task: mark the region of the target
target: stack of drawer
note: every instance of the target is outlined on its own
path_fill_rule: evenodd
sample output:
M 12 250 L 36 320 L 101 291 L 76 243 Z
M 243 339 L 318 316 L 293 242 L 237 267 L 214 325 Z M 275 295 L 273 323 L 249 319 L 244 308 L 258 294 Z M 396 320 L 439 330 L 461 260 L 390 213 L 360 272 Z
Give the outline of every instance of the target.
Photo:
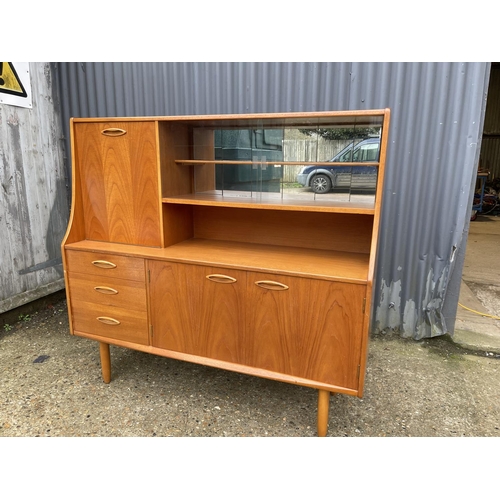
M 74 332 L 100 336 L 147 345 L 149 344 L 145 273 L 145 261 L 141 258 L 73 250 L 67 252 L 68 279 L 71 301 L 72 324 Z

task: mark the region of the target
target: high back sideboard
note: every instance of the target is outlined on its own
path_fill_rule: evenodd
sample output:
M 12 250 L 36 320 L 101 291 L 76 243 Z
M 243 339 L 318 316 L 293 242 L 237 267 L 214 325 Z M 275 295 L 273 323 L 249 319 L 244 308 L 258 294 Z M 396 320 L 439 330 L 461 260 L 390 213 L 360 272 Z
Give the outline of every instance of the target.
M 318 436 L 327 435 L 330 393 L 337 392 L 362 397 L 364 381 L 390 113 L 389 109 L 361 111 L 127 118 L 75 118 L 71 120 L 72 167 L 72 209 L 62 250 L 71 333 L 99 342 L 103 381 L 111 381 L 110 344 L 195 363 L 318 389 Z M 367 136 L 378 138 L 370 157 L 362 157 L 355 148 Z M 353 154 L 334 161 L 333 145 L 342 143 L 347 152 L 352 147 Z M 312 181 L 327 183 L 323 193 L 312 188 Z

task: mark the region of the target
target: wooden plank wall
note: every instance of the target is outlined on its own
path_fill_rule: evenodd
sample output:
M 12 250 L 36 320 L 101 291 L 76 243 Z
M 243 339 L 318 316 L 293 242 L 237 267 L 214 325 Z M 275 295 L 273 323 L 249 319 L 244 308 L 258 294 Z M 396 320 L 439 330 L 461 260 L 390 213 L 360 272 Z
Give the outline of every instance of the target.
M 32 95 L 32 109 L 0 103 L 0 314 L 64 288 L 60 243 L 64 235 L 69 214 L 69 197 L 64 162 L 64 146 L 56 81 L 50 63 L 29 63 Z

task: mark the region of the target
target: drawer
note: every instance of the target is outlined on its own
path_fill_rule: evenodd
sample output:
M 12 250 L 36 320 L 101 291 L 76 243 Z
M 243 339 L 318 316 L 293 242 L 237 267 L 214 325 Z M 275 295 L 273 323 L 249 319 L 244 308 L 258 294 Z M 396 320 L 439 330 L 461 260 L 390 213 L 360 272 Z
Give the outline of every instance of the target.
M 76 334 L 79 332 L 104 336 L 113 339 L 126 341 L 146 345 L 149 343 L 148 336 L 148 327 L 147 314 L 146 310 L 141 312 L 127 309 L 81 301 L 72 301 L 72 313 L 73 329 Z
M 144 259 L 140 258 L 109 254 L 97 252 L 91 252 L 72 250 L 66 250 L 67 271 L 71 273 L 80 273 L 103 277 L 110 277 L 136 281 L 145 282 L 145 276 Z
M 97 276 L 70 272 L 68 275 L 69 290 L 72 303 L 83 302 L 87 302 L 137 311 L 146 311 L 147 306 L 146 299 L 146 291 L 144 282 L 118 279 L 106 276 Z

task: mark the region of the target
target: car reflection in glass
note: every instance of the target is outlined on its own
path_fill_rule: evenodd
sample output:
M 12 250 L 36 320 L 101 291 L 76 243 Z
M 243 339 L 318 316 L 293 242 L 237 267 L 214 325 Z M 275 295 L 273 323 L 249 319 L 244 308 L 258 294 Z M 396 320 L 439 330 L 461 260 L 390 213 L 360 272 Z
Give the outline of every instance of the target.
M 380 137 L 364 139 L 355 145 L 354 141 L 327 162 L 349 162 L 358 164 L 352 166 L 342 165 L 334 165 L 330 166 L 320 165 L 313 165 L 302 167 L 296 179 L 298 183 L 305 187 L 310 187 L 314 193 L 319 194 L 327 193 L 337 187 L 346 187 L 352 189 L 366 189 L 374 191 L 376 187 L 377 175 L 377 167 L 359 165 L 358 163 L 379 161 Z

